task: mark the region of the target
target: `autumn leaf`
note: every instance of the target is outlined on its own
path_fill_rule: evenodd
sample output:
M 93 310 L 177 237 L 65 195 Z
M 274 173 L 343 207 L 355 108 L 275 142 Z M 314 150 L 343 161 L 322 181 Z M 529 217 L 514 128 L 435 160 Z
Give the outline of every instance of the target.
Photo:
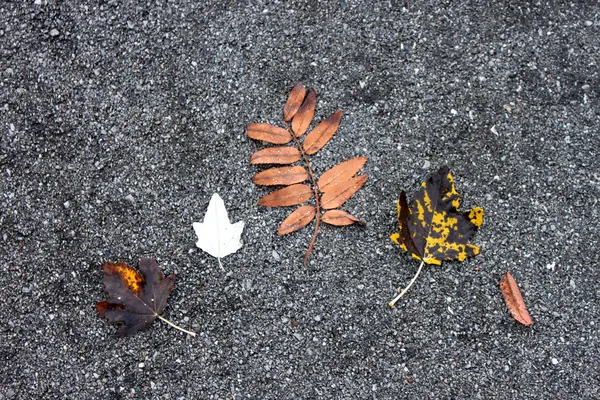
M 285 104 L 283 112 L 285 129 L 268 124 L 249 124 L 247 131 L 248 138 L 276 144 L 284 144 L 292 141 L 292 146 L 279 146 L 258 150 L 250 156 L 250 164 L 292 164 L 302 159 L 306 167 L 294 166 L 271 168 L 256 174 L 252 179 L 255 184 L 264 186 L 279 185 L 288 186 L 261 197 L 258 201 L 259 205 L 270 207 L 292 206 L 301 204 L 314 197 L 314 205 L 303 205 L 291 213 L 279 226 L 278 234 L 282 235 L 297 231 L 315 220 L 313 235 L 304 257 L 305 266 L 314 246 L 321 221 L 334 226 L 344 226 L 364 223 L 346 212 L 334 209 L 339 207 L 361 188 L 368 179 L 366 175 L 355 176 L 367 161 L 367 157 L 357 157 L 342 163 L 325 172 L 318 181 L 311 167 L 308 156 L 316 153 L 328 143 L 338 129 L 343 111 L 338 110 L 328 118 L 317 124 L 311 132 L 302 140 L 303 135 L 308 129 L 316 111 L 316 91 L 307 89 L 299 82 L 291 91 Z M 303 184 L 308 178 L 310 184 Z
M 247 131 L 247 135 L 251 138 L 256 140 L 260 140 L 271 143 L 276 144 L 286 144 L 292 140 L 290 133 L 285 129 L 268 124 L 260 124 L 256 123 L 248 126 Z
M 308 134 L 303 143 L 304 150 L 306 154 L 313 154 L 319 151 L 333 136 L 337 130 L 341 121 L 342 111 L 338 109 L 338 111 L 325 120 L 321 122 Z
M 326 192 L 325 192 L 321 198 L 321 205 L 323 209 L 331 209 L 339 207 L 345 203 L 349 198 L 361 188 L 368 179 L 368 175 L 360 175 L 342 182 L 340 182 L 333 186 Z
M 307 130 L 314 116 L 316 105 L 316 92 L 310 89 L 303 103 L 294 116 L 292 120 L 292 130 L 296 137 L 301 137 Z
M 298 166 L 294 166 L 290 167 L 285 167 L 273 168 L 257 173 L 252 179 L 255 184 L 264 186 L 281 185 L 288 185 L 296 183 L 304 182 L 309 176 L 305 168 Z
M 291 120 L 295 116 L 299 109 L 302 104 L 306 94 L 306 89 L 300 81 L 291 91 L 289 96 L 284 107 L 284 121 L 287 122 Z
M 313 191 L 308 185 L 302 184 L 296 184 L 276 191 L 262 197 L 258 202 L 259 205 L 270 207 L 291 206 L 300 204 L 308 200 L 313 195 Z
M 323 173 L 318 181 L 319 191 L 323 193 L 331 190 L 338 183 L 349 180 L 351 178 L 363 167 L 367 160 L 367 157 L 361 156 L 345 161 Z
M 281 235 L 287 234 L 298 230 L 310 223 L 314 218 L 316 214 L 316 207 L 307 205 L 306 206 L 302 206 L 297 209 L 284 220 L 280 225 L 278 230 L 278 234 Z
M 212 256 L 217 258 L 221 269 L 225 270 L 221 262 L 221 258 L 234 253 L 242 247 L 241 237 L 244 227 L 244 222 L 241 221 L 231 224 L 224 202 L 218 193 L 214 193 L 211 198 L 204 219 L 202 223 L 194 222 L 192 225 L 198 239 L 195 245 Z
M 507 271 L 500 283 L 500 288 L 504 298 L 507 307 L 514 319 L 524 325 L 529 326 L 533 324 L 533 321 L 526 307 L 520 290 L 513 276 Z
M 291 164 L 300 160 L 301 154 L 297 148 L 289 146 L 283 146 L 281 147 L 273 147 L 260 150 L 252 154 L 250 160 L 250 164 Z
M 364 222 L 351 215 L 345 211 L 341 210 L 329 210 L 323 214 L 322 219 L 323 222 L 331 225 L 338 226 L 347 226 L 356 223 L 360 225 L 364 225 Z
M 112 323 L 122 324 L 116 333 L 117 337 L 129 336 L 139 331 L 148 329 L 157 318 L 182 331 L 196 337 L 196 333 L 188 331 L 159 316 L 167 306 L 167 300 L 174 286 L 175 275 L 171 274 L 166 279 L 160 270 L 155 259 L 143 258 L 139 261 L 140 274 L 133 268 L 123 262 L 115 263 L 108 262 L 103 264 L 105 290 L 109 293 L 109 300 L 98 302 L 96 308 L 100 317 L 105 318 Z
M 391 307 L 407 291 L 414 282 L 422 269 L 424 263 L 428 264 L 441 265 L 442 261 L 456 260 L 461 261 L 479 254 L 480 248 L 469 243 L 483 221 L 483 209 L 478 207 L 466 212 L 457 212 L 460 205 L 460 197 L 455 188 L 454 181 L 448 167 L 444 166 L 422 183 L 421 188 L 414 196 L 413 201 L 409 204 L 403 190 L 398 201 L 398 219 L 400 232 L 391 235 L 391 239 L 415 258 L 422 261 L 417 273 L 406 289 L 390 303 Z

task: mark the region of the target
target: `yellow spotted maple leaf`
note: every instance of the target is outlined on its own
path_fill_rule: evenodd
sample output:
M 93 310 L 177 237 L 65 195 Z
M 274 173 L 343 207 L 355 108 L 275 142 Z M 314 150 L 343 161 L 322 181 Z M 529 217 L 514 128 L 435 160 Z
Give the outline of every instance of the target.
M 483 221 L 484 209 L 477 207 L 465 212 L 459 212 L 460 196 L 456 190 L 453 178 L 447 166 L 443 166 L 420 185 L 421 189 L 414 195 L 411 204 L 407 202 L 406 192 L 402 191 L 397 204 L 398 212 L 399 232 L 391 235 L 391 239 L 416 259 L 421 260 L 421 264 L 415 276 L 404 290 L 393 300 L 388 305 L 393 306 L 408 290 L 416 280 L 424 264 L 441 265 L 442 261 L 456 260 L 461 261 L 479 254 L 481 248 L 469 242 Z

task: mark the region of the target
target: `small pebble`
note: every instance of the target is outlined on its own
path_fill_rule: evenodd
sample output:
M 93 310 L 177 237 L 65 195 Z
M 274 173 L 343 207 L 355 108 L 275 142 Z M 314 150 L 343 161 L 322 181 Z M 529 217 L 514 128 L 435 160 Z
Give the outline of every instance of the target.
M 130 194 L 126 196 L 125 199 L 126 200 L 132 203 L 136 202 L 135 201 L 134 197 Z
M 551 361 L 553 365 L 557 365 L 559 362 L 556 358 L 552 358 L 552 359 Z
M 57 36 L 59 35 L 59 31 L 57 29 L 53 29 L 50 31 L 50 35 L 53 37 Z
M 586 20 L 585 23 L 586 27 L 587 25 L 588 27 L 593 25 L 593 22 L 590 20 Z
M 278 253 L 274 250 L 272 252 L 272 256 L 275 261 L 279 262 L 281 259 Z
M 423 164 L 422 169 L 426 170 L 430 168 L 431 166 L 431 164 L 429 160 L 425 160 L 425 162 Z

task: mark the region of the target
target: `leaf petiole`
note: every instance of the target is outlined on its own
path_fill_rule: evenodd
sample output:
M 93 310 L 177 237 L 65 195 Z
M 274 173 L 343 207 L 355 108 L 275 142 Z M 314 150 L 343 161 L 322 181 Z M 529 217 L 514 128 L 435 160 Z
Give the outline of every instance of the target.
M 390 307 L 394 307 L 396 302 L 405 295 L 405 294 L 415 282 L 419 275 L 424 265 L 424 261 L 421 261 L 421 263 L 418 270 L 416 274 L 412 279 L 407 287 L 390 302 L 389 305 Z
M 184 329 L 175 324 L 163 317 L 157 314 L 156 313 L 156 317 L 170 325 L 175 328 L 192 336 L 195 337 L 197 336 L 197 333 L 190 331 Z
M 295 143 L 307 167 L 308 172 L 313 184 L 313 192 L 315 196 L 316 216 L 316 220 L 315 227 L 311 241 L 307 250 L 304 257 L 304 265 L 305 269 L 308 265 L 307 262 L 310 255 L 314 247 L 316 241 L 320 223 L 321 217 L 321 206 L 320 202 L 318 185 L 306 153 L 303 147 L 300 143 L 296 136 L 296 135 L 291 126 L 284 122 L 288 131 Z
M 221 262 L 221 258 L 219 257 L 217 257 L 218 259 L 219 264 L 223 272 L 225 271 L 224 267 Z

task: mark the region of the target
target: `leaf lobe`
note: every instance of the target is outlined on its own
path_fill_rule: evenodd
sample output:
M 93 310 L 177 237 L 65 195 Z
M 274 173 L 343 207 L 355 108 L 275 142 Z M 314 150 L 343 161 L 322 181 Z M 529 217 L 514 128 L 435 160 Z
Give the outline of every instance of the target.
M 330 210 L 326 211 L 320 219 L 325 223 L 336 226 L 346 226 L 354 224 L 365 225 L 365 223 L 345 211 L 341 210 Z
M 300 160 L 301 156 L 299 151 L 296 147 L 286 146 L 280 146 L 276 147 L 271 147 L 262 149 L 252 154 L 250 160 L 250 164 L 290 164 Z
M 300 207 L 290 214 L 280 225 L 278 230 L 278 234 L 281 235 L 287 234 L 298 230 L 309 224 L 315 217 L 316 213 L 316 209 L 314 206 L 306 205 Z
M 361 156 L 350 159 L 335 166 L 323 173 L 318 181 L 319 191 L 323 193 L 329 191 L 337 184 L 351 178 L 363 167 L 367 160 L 367 157 Z
M 339 110 L 323 121 L 322 121 L 308 134 L 303 143 L 304 150 L 306 154 L 314 154 L 327 144 L 327 143 L 333 136 L 339 127 L 343 111 Z
M 290 134 L 286 129 L 269 124 L 265 124 L 253 123 L 248 126 L 247 131 L 247 136 L 251 138 L 256 140 L 260 140 L 275 144 L 284 144 L 289 143 L 292 139 Z
M 300 82 L 298 82 L 291 91 L 287 100 L 284 106 L 284 121 L 287 122 L 291 120 L 295 116 L 299 109 L 306 95 L 306 89 L 303 84 Z
M 305 168 L 300 166 L 287 166 L 285 167 L 271 168 L 256 174 L 252 179 L 255 184 L 263 186 L 284 185 L 288 185 L 296 183 L 304 182 L 309 176 Z
M 321 198 L 321 207 L 324 209 L 331 209 L 339 207 L 343 204 L 355 193 L 361 188 L 368 179 L 368 175 L 360 175 L 346 181 L 338 183 L 325 193 Z
M 314 116 L 316 105 L 316 92 L 313 90 L 309 90 L 304 101 L 296 114 L 292 120 L 292 130 L 296 137 L 301 137 L 307 130 Z
M 259 205 L 270 207 L 291 206 L 300 204 L 308 200 L 312 196 L 313 192 L 309 185 L 303 184 L 295 184 L 290 186 L 280 189 L 260 198 L 258 201 Z

